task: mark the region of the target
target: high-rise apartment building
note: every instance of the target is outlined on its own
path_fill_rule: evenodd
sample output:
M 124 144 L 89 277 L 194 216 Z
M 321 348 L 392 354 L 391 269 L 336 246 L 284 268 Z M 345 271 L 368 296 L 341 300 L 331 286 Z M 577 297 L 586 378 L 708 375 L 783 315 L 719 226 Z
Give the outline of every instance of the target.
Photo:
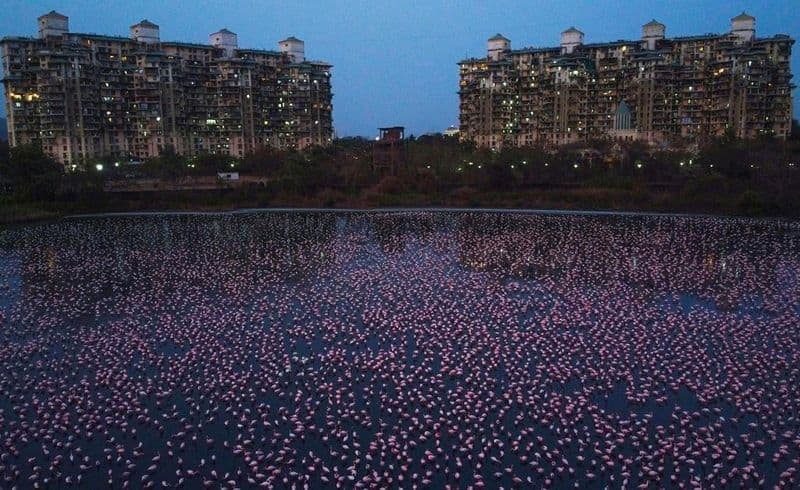
M 6 37 L 0 41 L 10 145 L 38 144 L 64 164 L 71 165 L 102 156 L 141 158 L 155 157 L 169 145 L 182 155 L 194 155 L 206 152 L 242 156 L 260 148 L 301 149 L 315 145 L 328 145 L 333 138 L 332 115 L 331 64 L 305 59 L 304 42 L 292 36 L 279 42 L 277 51 L 239 48 L 236 34 L 226 29 L 210 34 L 208 44 L 161 41 L 159 26 L 145 19 L 130 27 L 130 38 L 69 32 L 67 17 L 53 11 L 40 17 L 38 38 Z
M 732 19 L 730 33 L 667 38 L 665 26 L 655 20 L 644 25 L 641 39 L 589 44 L 584 43 L 584 33 L 573 27 L 563 31 L 558 47 L 511 49 L 511 41 L 499 34 L 489 39 L 487 57 L 460 61 L 460 137 L 486 147 L 545 145 L 554 146 L 607 137 L 623 140 L 642 140 L 652 143 L 667 143 L 678 140 L 698 144 L 731 131 L 738 137 L 751 138 L 766 135 L 784 139 L 790 134 L 792 111 L 790 56 L 794 40 L 784 34 L 760 39 L 755 34 L 755 18 L 743 13 Z

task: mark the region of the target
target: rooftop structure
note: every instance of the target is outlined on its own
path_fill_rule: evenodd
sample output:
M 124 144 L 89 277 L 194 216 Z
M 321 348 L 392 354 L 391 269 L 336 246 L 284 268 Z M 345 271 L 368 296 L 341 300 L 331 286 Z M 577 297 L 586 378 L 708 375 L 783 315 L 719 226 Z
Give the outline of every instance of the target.
M 144 19 L 131 27 L 131 38 L 141 43 L 150 44 L 154 44 L 160 42 L 160 30 L 159 26 L 145 19 Z
M 209 44 L 161 41 L 160 27 L 146 18 L 130 27 L 130 37 L 69 32 L 68 18 L 54 11 L 38 18 L 39 38 L 5 37 L 0 41 L 10 145 L 37 144 L 68 167 L 102 156 L 139 159 L 157 156 L 169 145 L 181 154 L 220 153 L 240 157 L 264 147 L 287 149 L 329 144 L 333 136 L 332 119 L 331 64 L 305 59 L 303 42 L 293 37 L 280 42 L 277 51 L 239 48 L 236 34 L 226 28 L 209 35 Z
M 209 35 L 209 43 L 210 45 L 221 49 L 226 58 L 232 58 L 238 47 L 238 35 L 226 28 L 222 29 Z
M 68 24 L 68 17 L 53 10 L 48 13 L 43 15 L 38 18 L 39 32 L 39 37 L 43 39 L 50 37 L 58 37 L 68 32 L 69 31 Z
M 574 26 L 561 32 L 559 46 L 511 49 L 511 41 L 499 34 L 489 38 L 486 57 L 460 61 L 460 138 L 488 147 L 545 145 L 553 146 L 606 137 L 643 140 L 653 143 L 667 143 L 679 139 L 698 144 L 732 130 L 741 139 L 767 135 L 785 139 L 790 134 L 792 111 L 790 57 L 794 40 L 784 34 L 761 38 L 755 36 L 755 18 L 745 13 L 731 19 L 729 33 L 667 38 L 665 25 L 654 19 L 643 25 L 641 39 L 586 44 L 584 33 Z M 624 122 L 624 127 L 615 127 L 616 122 Z
M 279 48 L 280 52 L 285 54 L 292 63 L 301 63 L 305 61 L 305 57 L 304 42 L 296 37 L 292 36 L 279 42 Z

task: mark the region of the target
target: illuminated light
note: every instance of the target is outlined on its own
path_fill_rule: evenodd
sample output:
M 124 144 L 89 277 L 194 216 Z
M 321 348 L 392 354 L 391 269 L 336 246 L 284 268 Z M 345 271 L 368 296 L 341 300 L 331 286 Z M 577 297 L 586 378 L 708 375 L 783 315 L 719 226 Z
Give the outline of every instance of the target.
M 97 171 L 102 171 L 103 169 L 103 165 L 101 164 L 96 164 L 95 167 Z

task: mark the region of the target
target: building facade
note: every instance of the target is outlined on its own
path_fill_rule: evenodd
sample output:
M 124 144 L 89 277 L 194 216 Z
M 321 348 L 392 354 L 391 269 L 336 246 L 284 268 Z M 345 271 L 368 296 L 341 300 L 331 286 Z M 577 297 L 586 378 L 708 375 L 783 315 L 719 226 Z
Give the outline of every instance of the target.
M 560 46 L 511 50 L 511 41 L 499 34 L 489 39 L 487 57 L 460 61 L 460 137 L 484 147 L 523 146 L 555 146 L 600 138 L 635 139 L 655 143 L 667 143 L 679 140 L 698 144 L 731 131 L 739 138 L 752 138 L 764 135 L 785 138 L 790 134 L 792 111 L 790 56 L 794 40 L 784 34 L 761 39 L 755 36 L 755 18 L 744 13 L 731 19 L 730 33 L 666 38 L 666 26 L 653 20 L 643 26 L 641 40 L 584 44 L 584 33 L 573 27 L 562 32 Z
M 219 153 L 240 157 L 262 148 L 295 149 L 330 144 L 333 136 L 332 119 L 331 64 L 306 60 L 303 41 L 292 37 L 279 42 L 277 51 L 239 48 L 236 34 L 226 29 L 210 34 L 208 45 L 161 41 L 159 25 L 144 20 L 130 27 L 130 38 L 69 32 L 68 18 L 54 11 L 40 17 L 38 38 L 5 37 L 0 42 L 10 145 L 38 144 L 66 166 L 105 156 L 142 159 L 157 156 L 169 145 L 179 154 Z

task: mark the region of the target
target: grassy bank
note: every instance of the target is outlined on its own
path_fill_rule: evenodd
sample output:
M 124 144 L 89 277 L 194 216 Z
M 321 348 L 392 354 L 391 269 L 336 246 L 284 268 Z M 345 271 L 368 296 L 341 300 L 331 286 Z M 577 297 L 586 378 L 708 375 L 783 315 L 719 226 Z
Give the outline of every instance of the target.
M 64 215 L 63 211 L 58 210 L 50 203 L 4 203 L 0 205 L 0 225 L 5 224 L 33 222 L 54 219 Z
M 57 218 L 64 215 L 111 212 L 156 211 L 222 211 L 245 208 L 295 207 L 336 208 L 415 207 L 515 208 L 667 212 L 768 217 L 800 217 L 800 207 L 796 202 L 774 201 L 768 196 L 745 188 L 729 189 L 714 192 L 708 189 L 687 187 L 667 189 L 622 186 L 618 187 L 585 186 L 517 189 L 502 191 L 480 191 L 465 185 L 438 192 L 423 193 L 415 190 L 370 188 L 359 190 L 325 188 L 309 193 L 289 192 L 285 190 L 259 187 L 205 191 L 178 191 L 115 193 L 97 193 L 49 202 L 0 203 L 0 223 L 16 223 Z

